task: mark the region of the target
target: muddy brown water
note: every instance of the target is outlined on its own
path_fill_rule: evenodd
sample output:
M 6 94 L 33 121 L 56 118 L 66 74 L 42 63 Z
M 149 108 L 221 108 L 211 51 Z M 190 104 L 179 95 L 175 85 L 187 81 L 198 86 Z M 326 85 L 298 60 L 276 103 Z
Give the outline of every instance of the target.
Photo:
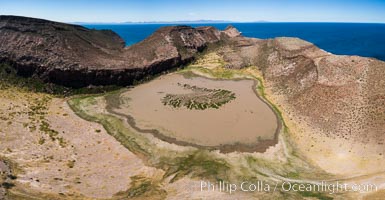
M 219 149 L 224 152 L 241 151 L 246 151 L 251 152 L 256 151 L 263 152 L 270 146 L 276 144 L 279 127 L 278 118 L 274 112 L 255 92 L 256 81 L 252 80 L 217 80 L 200 77 L 200 76 L 187 78 L 180 74 L 175 73 L 162 76 L 147 83 L 142 84 L 123 92 L 119 95 L 106 100 L 110 105 L 108 110 L 112 113 L 127 117 L 129 124 L 139 131 L 145 133 L 150 133 L 163 140 L 181 145 L 188 145 L 205 148 L 214 149 Z M 236 97 L 235 99 L 223 105 L 217 109 L 211 108 L 203 110 L 192 110 L 185 107 L 175 108 L 162 104 L 162 98 L 167 94 L 187 94 L 193 91 L 181 87 L 180 84 L 188 84 L 203 88 L 214 89 L 223 89 L 231 91 L 235 93 Z M 120 98 L 117 102 L 115 98 Z M 114 105 L 119 101 L 119 105 Z

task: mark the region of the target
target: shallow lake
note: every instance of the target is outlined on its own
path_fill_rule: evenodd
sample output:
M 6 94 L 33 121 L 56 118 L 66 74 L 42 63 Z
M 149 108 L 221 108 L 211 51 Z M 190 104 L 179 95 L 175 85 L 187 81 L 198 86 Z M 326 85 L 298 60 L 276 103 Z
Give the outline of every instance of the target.
M 114 108 L 114 112 L 123 115 L 128 116 L 135 122 L 131 124 L 141 130 L 158 130 L 156 136 L 165 136 L 161 139 L 174 138 L 171 142 L 178 141 L 209 147 L 231 144 L 242 144 L 255 145 L 266 140 L 271 141 L 275 139 L 277 129 L 278 125 L 276 116 L 269 106 L 258 97 L 255 91 L 256 83 L 254 80 L 218 80 L 210 79 L 198 76 L 188 77 L 176 73 L 165 75 L 160 77 L 147 83 L 142 84 L 128 90 L 120 94 L 120 106 Z M 205 107 L 190 107 L 191 103 L 197 103 L 209 105 Z M 167 100 L 179 101 L 179 104 L 170 104 Z M 165 96 L 171 97 L 168 100 Z

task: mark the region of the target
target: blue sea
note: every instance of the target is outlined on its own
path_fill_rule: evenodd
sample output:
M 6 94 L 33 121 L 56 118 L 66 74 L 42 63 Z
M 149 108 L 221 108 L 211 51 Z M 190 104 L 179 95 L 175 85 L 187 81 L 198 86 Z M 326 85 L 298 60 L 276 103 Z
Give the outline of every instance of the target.
M 289 37 L 297 37 L 311 42 L 320 48 L 332 53 L 342 55 L 356 55 L 368 57 L 373 57 L 385 61 L 385 24 L 353 23 L 232 23 L 244 36 L 264 39 L 284 36 Z M 163 26 L 169 26 L 173 24 L 138 24 L 110 25 L 86 24 L 85 27 L 97 29 L 111 29 L 121 36 L 125 41 L 127 45 L 131 45 L 140 41 L 151 35 L 154 31 Z M 194 27 L 201 26 L 213 26 L 221 30 L 225 29 L 228 23 L 219 23 L 217 24 L 186 24 Z

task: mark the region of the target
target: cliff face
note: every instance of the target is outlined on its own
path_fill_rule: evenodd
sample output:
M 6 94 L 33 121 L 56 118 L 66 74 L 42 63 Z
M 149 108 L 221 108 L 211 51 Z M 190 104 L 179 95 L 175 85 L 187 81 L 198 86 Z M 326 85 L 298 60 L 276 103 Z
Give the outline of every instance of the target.
M 148 75 L 158 73 L 181 65 L 193 59 L 194 55 L 205 48 L 208 43 L 213 43 L 228 37 L 213 27 L 201 27 L 196 29 L 186 26 L 165 27 L 160 29 L 148 38 L 141 42 L 128 48 L 124 48 L 124 41 L 114 32 L 107 30 L 91 30 L 80 26 L 54 22 L 45 20 L 12 16 L 0 16 L 0 61 L 9 63 L 17 69 L 19 75 L 28 76 L 35 75 L 46 81 L 74 87 L 86 86 L 90 84 L 99 85 L 106 85 L 110 84 L 127 85 Z
M 80 26 L 66 24 L 37 19 L 8 16 L 0 16 L 0 41 L 2 45 L 0 47 L 0 60 L 10 62 L 18 71 L 20 75 L 28 76 L 36 74 L 45 79 L 50 79 L 50 73 L 56 69 L 60 69 L 64 71 L 74 69 L 80 69 L 86 65 L 91 65 L 95 64 L 95 59 L 105 59 L 110 57 L 114 57 L 124 48 L 124 42 L 118 35 L 111 31 L 100 31 L 90 30 Z

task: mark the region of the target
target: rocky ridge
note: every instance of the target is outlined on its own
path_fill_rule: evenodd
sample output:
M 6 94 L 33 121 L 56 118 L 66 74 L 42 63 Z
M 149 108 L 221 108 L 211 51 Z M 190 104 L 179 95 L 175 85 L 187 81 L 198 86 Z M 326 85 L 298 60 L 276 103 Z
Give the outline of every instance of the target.
M 12 16 L 0 16 L 0 58 L 0 62 L 7 62 L 17 69 L 19 75 L 26 76 L 37 76 L 45 81 L 73 87 L 81 87 L 89 85 L 128 85 L 148 75 L 152 75 L 190 62 L 198 52 L 202 51 L 209 43 L 214 43 L 236 35 L 231 27 L 223 32 L 211 27 L 204 27 L 194 28 L 186 26 L 163 27 L 144 40 L 129 47 L 125 47 L 124 42 L 117 34 L 109 30 L 93 30 L 80 26 L 49 21 L 40 19 Z

